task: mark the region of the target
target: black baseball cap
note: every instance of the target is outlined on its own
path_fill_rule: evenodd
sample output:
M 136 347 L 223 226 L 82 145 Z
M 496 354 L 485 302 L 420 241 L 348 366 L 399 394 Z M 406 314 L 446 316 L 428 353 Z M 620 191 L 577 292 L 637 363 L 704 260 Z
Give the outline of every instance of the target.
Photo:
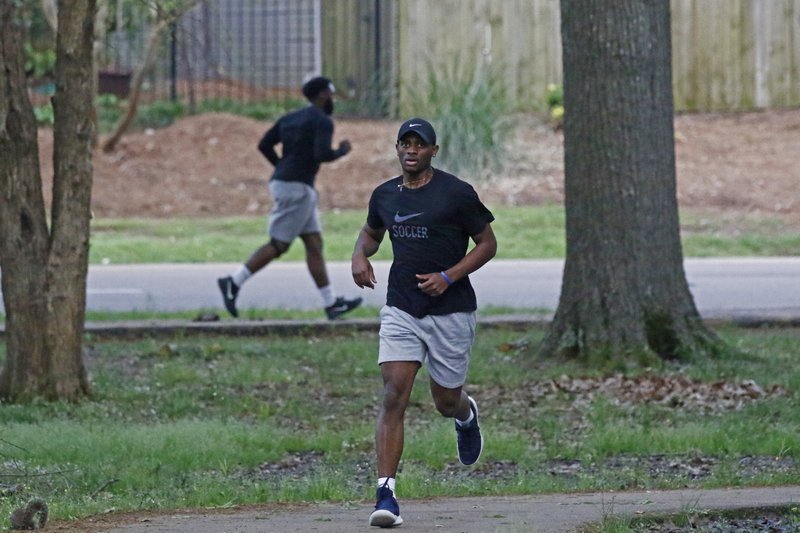
M 303 85 L 302 90 L 303 95 L 309 100 L 313 99 L 321 92 L 325 90 L 329 90 L 332 92 L 336 92 L 330 79 L 320 76 L 311 79 Z
M 403 123 L 400 128 L 398 133 L 397 140 L 401 140 L 408 133 L 413 132 L 417 134 L 426 142 L 432 145 L 436 145 L 436 134 L 432 125 L 426 120 L 419 118 L 411 118 Z

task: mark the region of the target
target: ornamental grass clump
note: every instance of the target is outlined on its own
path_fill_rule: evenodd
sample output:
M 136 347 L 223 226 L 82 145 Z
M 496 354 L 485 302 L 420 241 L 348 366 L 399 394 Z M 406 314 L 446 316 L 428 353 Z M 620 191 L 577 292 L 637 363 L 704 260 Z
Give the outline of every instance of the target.
M 440 149 L 435 166 L 469 180 L 488 178 L 501 169 L 506 153 L 506 142 L 513 128 L 513 122 L 510 117 L 511 106 L 505 92 L 501 68 L 483 64 L 467 64 L 458 60 L 445 67 L 429 67 L 426 79 L 409 90 L 411 105 L 403 106 L 406 114 L 428 118 L 433 124 L 437 132 Z

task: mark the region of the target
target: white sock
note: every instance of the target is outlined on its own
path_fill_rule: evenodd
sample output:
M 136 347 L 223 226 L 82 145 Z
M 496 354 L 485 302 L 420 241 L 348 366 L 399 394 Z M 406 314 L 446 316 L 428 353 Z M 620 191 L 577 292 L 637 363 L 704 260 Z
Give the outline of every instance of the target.
M 327 286 L 319 288 L 319 291 L 322 298 L 324 307 L 329 307 L 333 305 L 336 301 L 336 297 L 331 284 L 327 285 Z
M 237 287 L 241 287 L 248 278 L 252 276 L 252 274 L 247 267 L 243 264 L 232 274 L 232 278 L 234 283 Z
M 474 418 L 474 413 L 470 407 L 470 413 L 468 419 L 462 421 L 457 418 L 456 419 L 456 423 L 460 426 L 467 426 L 472 422 L 475 417 Z
M 378 488 L 386 486 L 392 491 L 392 495 L 396 498 L 395 490 L 396 480 L 392 477 L 381 477 L 378 481 Z

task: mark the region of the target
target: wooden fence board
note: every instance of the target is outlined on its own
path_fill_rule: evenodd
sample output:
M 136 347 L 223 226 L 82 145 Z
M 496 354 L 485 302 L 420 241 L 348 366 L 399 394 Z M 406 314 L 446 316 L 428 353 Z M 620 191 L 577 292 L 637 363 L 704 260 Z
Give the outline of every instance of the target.
M 456 60 L 474 64 L 488 63 L 505 66 L 504 77 L 508 94 L 521 109 L 543 109 L 548 84 L 562 82 L 559 0 L 378 0 L 384 11 L 393 11 L 381 25 L 384 34 L 383 68 L 387 73 L 384 81 L 393 85 L 384 89 L 395 91 L 401 101 L 408 98 L 408 87 L 424 82 L 430 71 L 451 66 Z M 726 110 L 800 105 L 800 0 L 672 0 L 673 87 L 676 110 Z M 369 34 L 376 25 L 370 19 L 376 0 L 323 0 L 324 70 L 336 78 L 354 80 L 359 88 L 368 86 L 367 78 L 375 75 L 374 45 Z

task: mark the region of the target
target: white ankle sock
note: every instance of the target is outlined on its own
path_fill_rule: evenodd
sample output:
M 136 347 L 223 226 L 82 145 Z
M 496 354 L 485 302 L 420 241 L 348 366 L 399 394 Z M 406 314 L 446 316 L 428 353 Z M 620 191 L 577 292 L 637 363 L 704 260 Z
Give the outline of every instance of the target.
M 475 418 L 474 413 L 470 407 L 470 413 L 468 419 L 462 421 L 457 418 L 456 419 L 456 423 L 460 426 L 468 426 L 474 419 Z
M 327 286 L 319 288 L 319 291 L 322 298 L 324 307 L 329 307 L 333 305 L 336 301 L 336 297 L 331 284 L 327 285 Z
M 252 274 L 249 270 L 245 265 L 241 265 L 231 276 L 235 285 L 240 288 L 242 285 Z
M 381 477 L 378 481 L 378 488 L 386 486 L 392 491 L 392 495 L 396 497 L 395 490 L 396 480 L 392 477 Z

